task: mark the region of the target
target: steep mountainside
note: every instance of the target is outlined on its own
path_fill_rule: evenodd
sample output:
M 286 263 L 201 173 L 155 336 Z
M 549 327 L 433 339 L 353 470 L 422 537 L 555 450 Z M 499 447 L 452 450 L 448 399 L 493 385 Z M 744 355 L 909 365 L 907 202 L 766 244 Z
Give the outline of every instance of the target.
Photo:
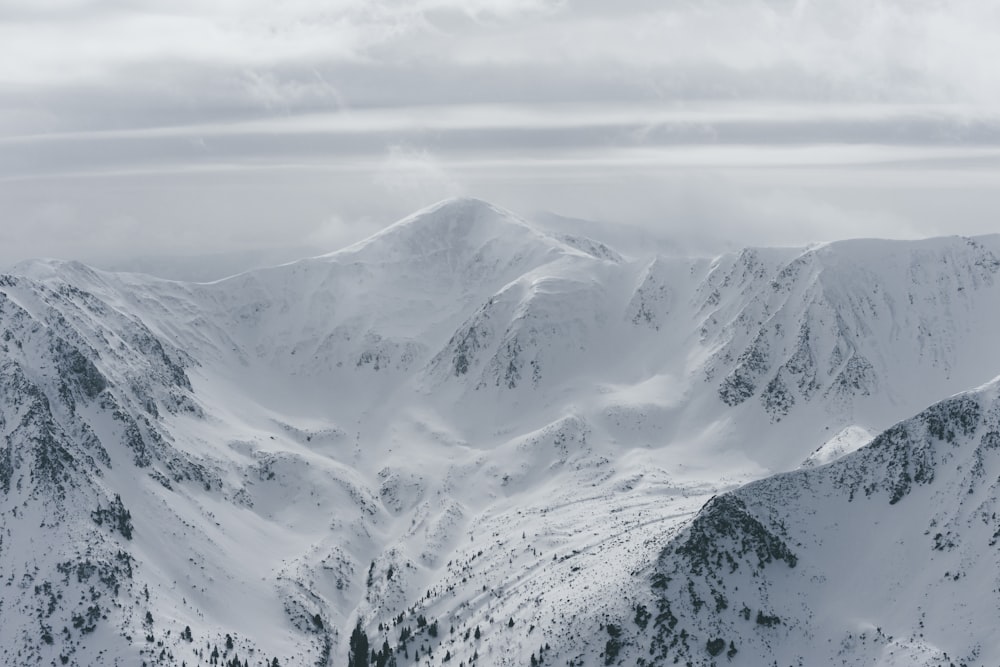
M 398 664 L 632 664 L 640 655 L 651 664 L 715 659 L 706 642 L 723 637 L 747 665 L 779 642 L 790 660 L 835 654 L 806 652 L 808 636 L 843 644 L 863 610 L 895 638 L 890 651 L 934 664 L 945 651 L 978 665 L 971 642 L 929 635 L 920 654 L 910 611 L 848 609 L 809 588 L 822 576 L 840 591 L 836 530 L 880 515 L 860 502 L 907 480 L 923 490 L 925 457 L 871 468 L 850 501 L 835 501 L 854 481 L 831 481 L 805 510 L 800 490 L 765 512 L 755 489 L 821 478 L 886 446 L 872 436 L 943 398 L 987 381 L 1000 370 L 1000 348 L 990 343 L 1000 302 L 1000 237 L 841 242 L 803 249 L 750 249 L 710 260 L 620 252 L 611 227 L 601 238 L 551 230 L 479 200 L 461 199 L 432 206 L 345 250 L 210 283 L 184 283 L 48 260 L 25 263 L 0 281 L 0 655 L 7 664 L 260 664 L 342 665 L 363 632 L 380 665 Z M 691 539 L 715 553 L 766 554 L 755 570 L 733 556 L 742 584 L 686 555 Z M 922 608 L 965 602 L 961 589 L 920 582 Z M 737 584 L 766 623 L 739 622 Z M 848 664 L 873 664 L 876 655 L 862 643 L 842 654 Z M 909 558 L 920 538 L 887 532 L 899 543 L 888 556 Z M 788 590 L 820 620 L 792 622 Z M 857 579 L 884 597 L 908 580 Z M 960 444 L 971 438 L 961 420 L 944 433 Z M 770 519 L 810 534 L 792 541 Z M 804 468 L 724 495 L 738 486 L 800 467 Z M 684 601 L 672 587 L 691 580 Z M 816 510 L 820 524 L 795 517 Z M 950 507 L 944 490 L 933 509 Z
M 651 572 L 651 620 L 643 627 L 628 627 L 619 638 L 623 654 L 643 664 L 767 664 L 985 665 L 1000 662 L 1000 610 L 995 593 L 1000 585 L 1000 522 L 997 518 L 1000 486 L 1000 379 L 976 391 L 952 397 L 883 432 L 866 447 L 827 466 L 775 476 L 710 499 L 692 522 L 667 543 Z

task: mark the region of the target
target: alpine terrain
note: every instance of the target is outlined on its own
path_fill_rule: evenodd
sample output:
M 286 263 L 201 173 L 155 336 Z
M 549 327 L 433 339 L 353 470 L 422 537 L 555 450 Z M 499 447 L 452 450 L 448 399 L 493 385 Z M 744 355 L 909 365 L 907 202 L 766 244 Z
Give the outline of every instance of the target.
M 853 240 L 799 248 L 751 248 L 709 259 L 657 252 L 613 226 L 579 226 L 551 215 L 531 221 L 480 200 L 456 198 L 427 208 L 344 250 L 209 283 L 184 283 L 45 259 L 19 264 L 0 283 L 0 665 L 377 665 L 776 665 L 1000 665 L 1000 407 L 1000 236 L 903 241 Z

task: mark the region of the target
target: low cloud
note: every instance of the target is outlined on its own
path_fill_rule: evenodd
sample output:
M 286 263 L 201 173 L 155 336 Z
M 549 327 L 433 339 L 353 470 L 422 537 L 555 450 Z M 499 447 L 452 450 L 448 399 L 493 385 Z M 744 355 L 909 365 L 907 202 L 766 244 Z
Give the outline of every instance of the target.
M 463 194 L 464 189 L 440 162 L 429 151 L 404 145 L 394 145 L 389 147 L 385 159 L 379 166 L 373 177 L 374 183 L 383 190 L 395 201 L 405 208 L 417 209 L 431 202 Z

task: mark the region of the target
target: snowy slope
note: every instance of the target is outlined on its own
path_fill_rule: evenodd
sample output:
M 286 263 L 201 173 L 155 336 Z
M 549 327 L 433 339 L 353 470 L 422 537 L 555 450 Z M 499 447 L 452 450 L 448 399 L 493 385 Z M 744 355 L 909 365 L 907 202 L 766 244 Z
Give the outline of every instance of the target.
M 74 262 L 30 261 L 0 280 L 0 403 L 2 508 L 0 646 L 10 664 L 206 664 L 238 658 L 252 664 L 345 664 L 352 632 L 359 621 L 375 650 L 388 643 L 398 662 L 488 664 L 605 664 L 609 623 L 635 646 L 651 639 L 620 620 L 654 613 L 649 569 L 669 541 L 711 496 L 774 473 L 852 459 L 872 436 L 945 396 L 981 384 L 1000 372 L 1000 353 L 989 337 L 997 323 L 1000 237 L 841 242 L 805 249 L 751 249 L 709 260 L 618 250 L 614 228 L 552 231 L 485 202 L 460 198 L 426 208 L 361 243 L 327 255 L 200 284 L 97 271 Z
M 651 620 L 645 629 L 631 624 L 621 636 L 623 665 L 640 656 L 650 664 L 667 664 L 676 659 L 694 664 L 836 664 L 903 665 L 996 664 L 1000 659 L 1000 611 L 994 594 L 1000 582 L 997 509 L 1000 472 L 1000 379 L 977 390 L 950 398 L 887 430 L 857 452 L 828 465 L 772 477 L 711 499 L 692 522 L 666 545 L 651 572 Z

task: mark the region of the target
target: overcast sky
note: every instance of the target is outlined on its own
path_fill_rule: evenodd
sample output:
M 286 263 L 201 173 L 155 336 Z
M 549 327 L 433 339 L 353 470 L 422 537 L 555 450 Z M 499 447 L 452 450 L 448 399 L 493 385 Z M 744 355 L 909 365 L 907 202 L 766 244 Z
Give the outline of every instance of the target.
M 537 210 L 648 227 L 698 250 L 749 244 L 795 244 L 852 236 L 907 237 L 1000 231 L 1000 3 L 982 0 L 119 0 L 3 0 L 0 4 L 0 265 L 39 255 L 115 263 L 136 256 L 260 250 L 333 250 L 431 202 L 453 195 L 478 196 L 527 214 Z

